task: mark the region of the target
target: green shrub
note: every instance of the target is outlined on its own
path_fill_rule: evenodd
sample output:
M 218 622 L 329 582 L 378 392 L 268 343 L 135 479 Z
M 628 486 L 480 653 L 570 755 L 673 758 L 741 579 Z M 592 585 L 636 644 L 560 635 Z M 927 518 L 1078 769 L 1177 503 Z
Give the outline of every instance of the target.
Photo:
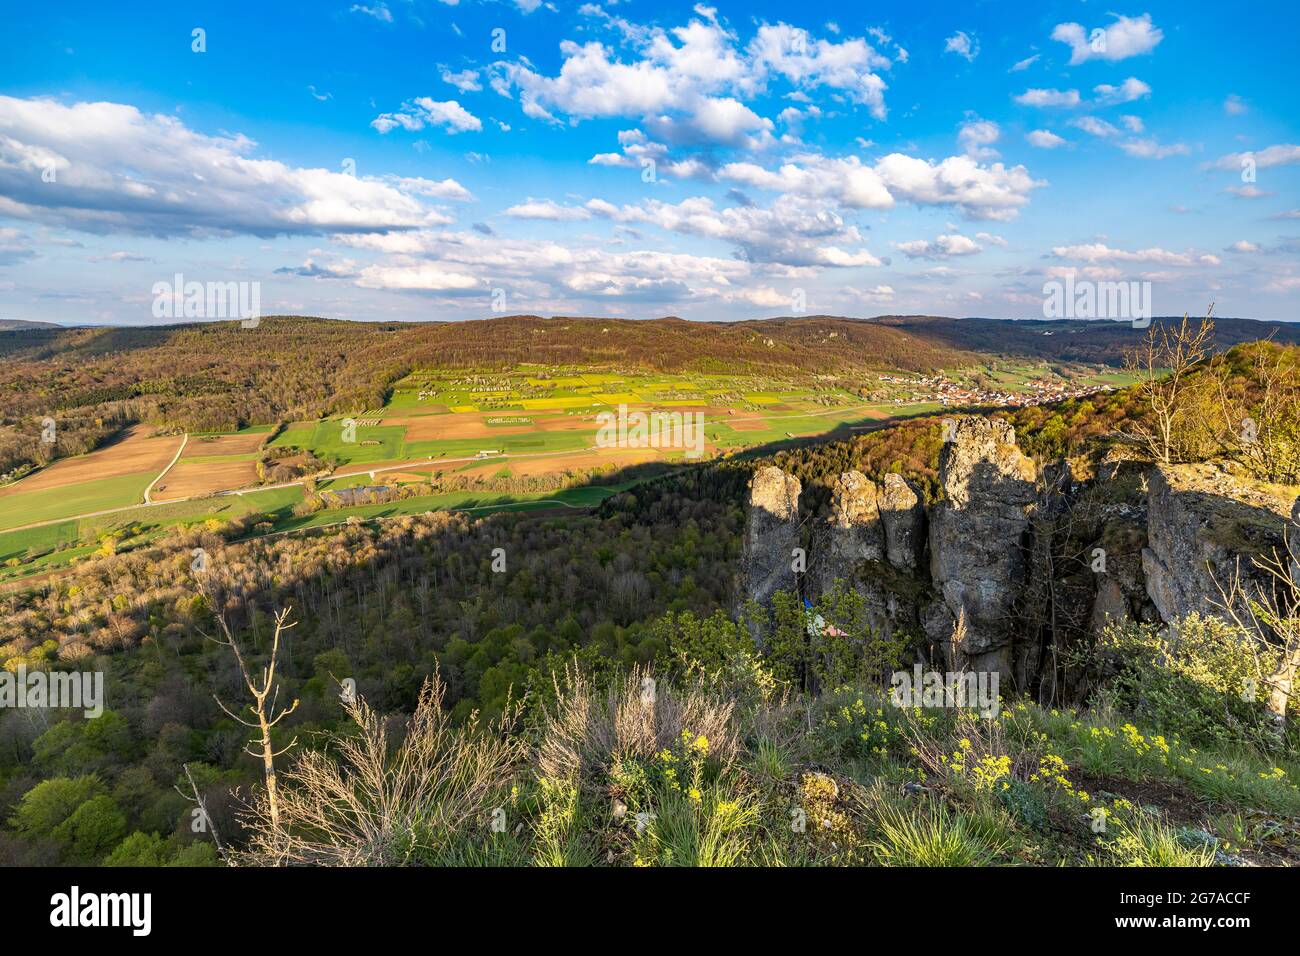
M 53 836 L 58 828 L 84 803 L 103 792 L 103 784 L 93 774 L 76 778 L 56 777 L 39 783 L 24 795 L 15 812 L 11 823 L 16 831 L 26 836 L 39 838 Z
M 1041 792 L 1023 781 L 1010 779 L 1006 788 L 997 792 L 998 800 L 1002 806 L 1024 825 L 1038 831 L 1045 831 L 1048 826 L 1047 804 Z
M 744 609 L 748 625 L 765 635 L 764 657 L 767 668 L 778 681 L 810 691 L 821 692 L 849 685 L 870 684 L 883 685 L 888 674 L 898 666 L 903 658 L 905 641 L 901 638 L 885 639 L 871 624 L 867 604 L 861 593 L 841 579 L 810 608 L 806 608 L 797 594 L 781 591 L 773 595 L 770 613 L 752 602 Z
M 1273 672 L 1279 655 L 1275 648 L 1260 645 L 1250 635 L 1216 617 L 1193 613 L 1168 629 L 1130 622 L 1106 627 L 1098 646 L 1118 669 L 1104 688 L 1116 710 L 1133 715 L 1139 722 L 1199 746 L 1246 742 L 1266 749 L 1275 745 L 1263 692 L 1251 692 L 1262 686 L 1261 675 Z

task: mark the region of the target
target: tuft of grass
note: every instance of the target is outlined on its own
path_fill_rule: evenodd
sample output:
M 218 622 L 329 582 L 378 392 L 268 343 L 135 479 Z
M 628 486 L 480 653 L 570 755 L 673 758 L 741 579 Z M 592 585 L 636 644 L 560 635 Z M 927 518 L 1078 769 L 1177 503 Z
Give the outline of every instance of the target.
M 995 865 L 999 861 L 1011 843 L 1004 825 L 987 817 L 975 818 L 949 811 L 942 803 L 930 798 L 917 808 L 891 803 L 883 803 L 876 808 L 874 822 L 879 833 L 866 844 L 876 860 L 882 866 L 958 867 Z
M 657 812 L 637 842 L 635 862 L 639 865 L 702 867 L 731 867 L 755 863 L 759 855 L 759 807 L 747 796 L 728 786 L 709 787 L 698 799 L 676 792 L 664 793 L 657 805 Z
M 789 755 L 776 741 L 766 737 L 761 737 L 749 752 L 746 769 L 764 789 L 769 789 L 789 779 L 793 771 Z
M 542 710 L 537 764 L 542 776 L 554 779 L 575 779 L 582 783 L 597 781 L 617 757 L 647 760 L 678 742 L 683 734 L 703 737 L 708 743 L 710 755 L 722 766 L 729 766 L 741 752 L 739 738 L 733 718 L 734 703 L 695 685 L 682 690 L 655 680 L 648 669 L 636 668 L 602 694 L 593 681 L 575 668 L 568 669 L 563 685 L 556 676 L 555 705 Z
M 490 867 L 501 868 L 528 867 L 533 861 L 523 837 L 510 832 L 493 834 L 485 838 L 458 837 L 426 861 L 430 866 L 459 868 L 468 867 Z
M 1111 823 L 1115 836 L 1103 843 L 1104 865 L 1131 867 L 1205 867 L 1213 864 L 1215 856 L 1215 846 L 1211 843 L 1201 843 L 1179 839 L 1178 833 L 1169 827 L 1161 817 L 1139 811 L 1131 814 L 1117 815 Z
M 533 865 L 545 867 L 580 867 L 594 865 L 595 855 L 583 838 L 584 824 L 579 787 L 572 781 L 557 781 L 543 777 L 538 783 L 540 809 L 534 824 Z

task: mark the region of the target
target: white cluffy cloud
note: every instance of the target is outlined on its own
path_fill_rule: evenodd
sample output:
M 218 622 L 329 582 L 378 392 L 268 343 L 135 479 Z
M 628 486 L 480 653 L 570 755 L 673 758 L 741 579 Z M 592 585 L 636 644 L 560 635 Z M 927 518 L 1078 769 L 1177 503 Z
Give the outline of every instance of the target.
M 718 209 L 710 198 L 696 197 L 674 204 L 651 200 L 637 204 L 618 206 L 599 199 L 590 200 L 585 207 L 594 214 L 620 223 L 652 225 L 670 232 L 728 242 L 736 248 L 741 258 L 754 262 L 799 266 L 879 266 L 881 261 L 861 245 L 862 237 L 859 230 L 823 204 L 795 195 L 784 195 L 766 209 L 753 205 Z
M 979 45 L 977 39 L 963 31 L 959 31 L 945 39 L 944 52 L 957 54 L 972 62 L 979 53 Z
M 192 130 L 174 116 L 143 113 L 132 105 L 108 102 L 83 102 L 66 105 L 50 98 L 22 99 L 0 95 L 0 215 L 102 233 L 117 232 L 173 236 L 314 234 L 415 228 L 449 222 L 445 215 L 425 207 L 420 198 L 463 200 L 471 197 L 455 180 L 359 176 L 318 168 L 304 168 L 255 157 L 256 142 L 239 134 L 206 135 Z
M 713 178 L 713 164 L 704 159 L 695 157 L 673 158 L 667 145 L 650 139 L 639 129 L 619 131 L 618 138 L 622 151 L 618 153 L 600 153 L 588 160 L 589 164 L 596 165 L 635 168 L 643 168 L 653 165 L 657 175 L 666 175 L 679 179 L 694 178 L 708 180 Z
M 1048 149 L 1054 149 L 1066 144 L 1066 140 L 1053 132 L 1049 130 L 1035 130 L 1030 132 L 1026 136 L 1026 140 L 1032 145 L 1039 148 Z
M 936 260 L 975 254 L 982 251 L 982 247 L 968 237 L 958 234 L 941 234 L 934 240 L 917 240 L 897 243 L 893 245 L 909 258 L 919 258 Z
M 1114 105 L 1132 102 L 1138 99 L 1149 97 L 1151 93 L 1151 87 L 1144 82 L 1134 77 L 1129 77 L 1118 87 L 1106 84 L 1095 86 L 1094 91 L 1099 105 Z
M 1070 108 L 1077 107 L 1081 101 L 1079 93 L 1076 89 L 1065 90 L 1035 88 L 1027 90 L 1013 98 L 1018 104 L 1035 107 L 1061 107 Z
M 999 154 L 992 146 L 1000 138 L 1000 127 L 995 122 L 973 117 L 962 124 L 959 130 L 958 141 L 967 155 L 977 159 L 987 159 L 996 158 Z
M 1125 104 L 1150 96 L 1152 87 L 1135 77 L 1129 77 L 1118 86 L 1107 84 L 1102 84 L 1094 87 L 1095 100 L 1093 106 L 1102 107 Z M 1077 89 L 1061 90 L 1050 88 L 1031 88 L 1013 98 L 1016 102 L 1022 105 L 1042 108 L 1047 107 L 1073 108 L 1083 105 L 1083 99 Z
M 466 69 L 455 73 L 446 67 L 440 67 L 440 77 L 442 81 L 455 87 L 463 93 L 468 92 L 477 92 L 482 90 L 478 71 L 474 69 Z
M 1012 220 L 1029 200 L 1030 191 L 1046 184 L 1032 178 L 1024 166 L 1005 167 L 1001 162 L 983 166 L 970 156 L 953 156 L 937 162 L 893 152 L 869 166 L 856 157 L 831 158 L 816 154 L 795 157 L 775 170 L 747 162 L 726 164 L 718 170 L 718 178 L 755 188 L 808 197 L 830 199 L 845 207 L 860 209 L 890 209 L 900 200 L 923 206 L 956 206 L 970 219 Z
M 397 112 L 383 113 L 370 123 L 381 133 L 386 133 L 399 126 L 408 131 L 418 131 L 426 126 L 443 127 L 451 134 L 469 131 L 480 131 L 483 127 L 481 121 L 462 107 L 457 101 L 435 101 L 429 97 L 419 97 L 406 104 Z
M 1228 154 L 1210 164 L 1211 168 L 1230 170 L 1239 170 L 1252 159 L 1257 169 L 1263 169 L 1300 162 L 1300 145 L 1292 144 L 1277 144 L 1258 151 L 1251 151 Z
M 1121 149 L 1131 156 L 1144 159 L 1163 159 L 1171 156 L 1190 154 L 1190 148 L 1184 143 L 1161 144 L 1155 138 L 1146 138 L 1125 142 L 1120 144 Z
M 832 41 L 813 37 L 808 31 L 782 23 L 761 25 L 747 46 L 710 16 L 670 30 L 635 26 L 609 17 L 633 53 L 625 59 L 606 43 L 562 41 L 559 73 L 548 77 L 525 60 L 492 64 L 492 87 L 503 96 L 517 96 L 524 114 L 532 118 L 555 123 L 600 118 L 630 118 L 638 120 L 655 135 L 673 142 L 698 142 L 757 147 L 771 142 L 772 121 L 755 114 L 744 102 L 764 92 L 772 80 L 783 80 L 800 92 L 826 87 L 852 103 L 865 106 L 876 119 L 886 118 L 885 83 L 879 74 L 892 64 L 863 37 Z
M 730 259 L 648 250 L 612 252 L 602 247 L 545 240 L 523 240 L 484 236 L 473 232 L 422 232 L 343 236 L 342 242 L 356 249 L 385 256 L 383 261 L 360 269 L 352 280 L 360 287 L 424 293 L 452 298 L 489 294 L 493 286 L 507 287 L 513 297 L 533 303 L 562 302 L 574 295 L 624 301 L 746 300 L 746 296 L 764 279 L 795 277 L 798 271 Z
M 524 202 L 511 206 L 504 211 L 505 215 L 520 219 L 554 221 L 572 221 L 590 219 L 591 212 L 582 206 L 563 206 L 551 200 L 536 200 L 531 198 Z
M 1086 116 L 1071 120 L 1069 124 L 1096 137 L 1108 137 L 1120 135 L 1120 130 L 1109 122 L 1090 116 Z
M 1057 246 L 1052 248 L 1052 255 L 1057 258 L 1096 263 L 1118 262 L 1149 263 L 1173 266 L 1216 265 L 1220 262 L 1215 256 L 1173 252 L 1159 247 L 1151 247 L 1139 250 L 1123 250 L 1110 247 L 1102 242 L 1069 246 Z
M 1117 16 L 1115 22 L 1105 27 L 1086 30 L 1081 24 L 1073 22 L 1057 24 L 1050 37 L 1067 44 L 1071 51 L 1070 65 L 1077 65 L 1092 60 L 1117 61 L 1151 52 L 1163 39 L 1163 32 L 1153 25 L 1149 13 L 1137 17 Z
M 393 23 L 393 16 L 384 2 L 379 2 L 371 6 L 359 4 L 355 4 L 350 7 L 349 12 L 353 13 L 357 13 L 368 16 L 385 23 Z

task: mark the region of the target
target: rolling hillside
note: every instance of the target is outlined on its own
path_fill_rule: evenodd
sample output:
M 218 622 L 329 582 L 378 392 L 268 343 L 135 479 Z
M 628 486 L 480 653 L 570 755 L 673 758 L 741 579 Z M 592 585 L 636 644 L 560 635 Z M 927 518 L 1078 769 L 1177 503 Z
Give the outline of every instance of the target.
M 1098 322 L 1018 322 L 914 316 L 857 319 L 827 316 L 787 317 L 729 323 L 697 323 L 671 317 L 653 320 L 570 317 L 509 316 L 454 323 L 378 324 L 295 316 L 266 317 L 256 329 L 244 329 L 236 322 L 149 327 L 27 328 L 0 333 L 0 473 L 40 459 L 33 445 L 42 416 L 56 416 L 61 423 L 60 449 L 87 450 L 128 422 L 147 422 L 165 429 L 213 432 L 383 406 L 393 384 L 417 368 L 499 370 L 524 365 L 605 367 L 623 371 L 829 374 L 890 369 L 918 372 L 975 365 L 995 356 L 1117 364 L 1139 335 L 1130 325 Z M 1282 342 L 1300 342 L 1300 326 L 1227 319 L 1218 323 L 1218 346 L 1270 336 Z

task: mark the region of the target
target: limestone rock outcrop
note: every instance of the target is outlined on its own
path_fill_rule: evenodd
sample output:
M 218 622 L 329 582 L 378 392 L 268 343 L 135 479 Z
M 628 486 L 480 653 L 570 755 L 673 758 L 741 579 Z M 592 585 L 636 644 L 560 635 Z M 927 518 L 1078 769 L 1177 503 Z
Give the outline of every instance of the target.
M 1064 460 L 1038 467 L 1018 448 L 1014 429 L 1004 421 L 971 416 L 957 421 L 939 456 L 940 501 L 926 508 L 916 487 L 893 473 L 877 484 L 856 470 L 843 473 L 831 484 L 830 516 L 811 530 L 806 575 L 792 569 L 792 552 L 801 545 L 800 481 L 772 466 L 759 468 L 752 478 L 737 603 L 768 603 L 777 590 L 789 590 L 815 601 L 839 579 L 861 595 L 870 627 L 880 637 L 925 638 L 912 646 L 922 659 L 941 660 L 949 670 L 996 670 L 1008 682 L 1029 690 L 1048 678 L 1075 693 L 1086 692 L 1087 675 L 1061 669 L 1058 654 L 1121 620 L 1171 624 L 1193 612 L 1222 615 L 1223 594 L 1238 573 L 1247 594 L 1272 586 L 1269 575 L 1251 562 L 1255 556 L 1285 553 L 1284 529 L 1289 525 L 1294 573 L 1300 580 L 1300 498 L 1240 477 L 1219 465 L 1151 466 L 1121 459 L 1089 476 L 1086 461 L 1077 470 Z
M 921 565 L 926 533 L 926 515 L 924 505 L 916 488 L 900 475 L 891 473 L 884 476 L 878 497 L 878 507 L 884 531 L 886 555 L 889 563 L 900 570 L 913 571 Z
M 1106 552 L 1106 572 L 1096 576 L 1096 591 L 1087 631 L 1095 635 L 1102 633 L 1108 625 L 1132 621 L 1143 621 L 1155 623 L 1157 615 L 1147 594 L 1140 550 L 1132 552 L 1120 547 L 1104 547 L 1105 541 L 1103 537 L 1103 548 Z M 1133 527 L 1122 529 L 1137 532 Z
M 743 540 L 740 570 L 740 584 L 737 595 L 739 607 L 751 599 L 764 605 L 777 590 L 795 590 L 797 583 L 792 566 L 792 551 L 800 545 L 799 499 L 802 485 L 797 478 L 773 466 L 765 466 L 757 469 L 750 483 L 745 536 Z
M 820 592 L 829 588 L 836 577 L 847 577 L 862 561 L 883 561 L 885 541 L 878 501 L 878 487 L 859 471 L 849 471 L 834 480 L 831 491 L 831 514 L 816 530 L 813 542 L 812 572 L 816 582 L 815 589 Z
M 973 417 L 958 421 L 940 455 L 940 479 L 945 498 L 932 509 L 929 531 L 931 581 L 939 599 L 927 610 L 925 621 L 928 637 L 944 649 L 948 664 L 953 670 L 965 668 L 996 670 L 1011 675 L 1012 612 L 1027 576 L 1026 535 L 1036 497 L 1036 466 L 1018 448 L 1013 427 L 1004 421 Z M 965 631 L 958 644 L 951 639 L 955 622 L 962 617 Z
M 1241 574 L 1241 586 L 1247 590 L 1269 587 L 1268 575 L 1254 566 L 1252 556 L 1284 553 L 1283 528 L 1294 512 L 1291 503 L 1262 488 L 1229 475 L 1213 464 L 1157 466 L 1148 472 L 1148 546 L 1141 552 L 1147 592 L 1165 623 L 1171 623 L 1194 611 L 1203 614 L 1222 614 L 1223 591 L 1231 590 L 1235 574 Z
M 830 591 L 838 579 L 864 599 L 867 620 L 874 633 L 890 640 L 901 629 L 913 635 L 919 630 L 917 592 L 929 587 L 925 581 L 918 583 L 912 573 L 899 571 L 886 562 L 888 539 L 883 489 L 860 472 L 850 471 L 839 476 L 831 485 L 830 515 L 814 529 L 811 543 L 805 593 L 813 601 Z M 912 523 L 906 550 L 914 548 L 925 518 L 917 497 L 910 502 L 918 505 L 920 526 L 915 525 L 918 515 L 912 511 L 899 512 L 895 525 Z
M 1287 538 L 1292 559 L 1291 563 L 1292 581 L 1300 587 L 1300 496 L 1293 504 L 1291 516 L 1292 527 L 1288 529 Z

